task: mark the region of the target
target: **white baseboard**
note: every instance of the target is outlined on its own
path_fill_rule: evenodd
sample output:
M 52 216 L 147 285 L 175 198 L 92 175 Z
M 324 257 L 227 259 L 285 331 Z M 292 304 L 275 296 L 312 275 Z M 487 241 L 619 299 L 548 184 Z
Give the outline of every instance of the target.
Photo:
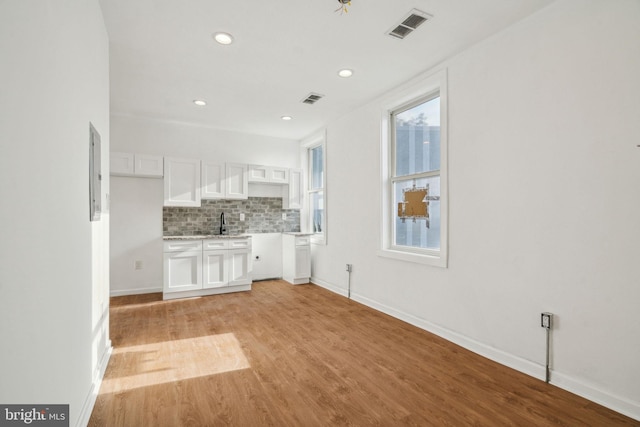
M 416 317 L 357 294 L 352 294 L 352 299 L 377 310 L 439 336 L 472 352 L 541 380 L 545 379 L 545 367 L 525 359 L 513 355 L 480 342 L 448 329 Z
M 577 379 L 552 370 L 550 383 L 565 390 L 606 407 L 636 420 L 640 422 L 640 403 L 630 401 L 622 397 L 605 392 L 576 380 Z
M 163 292 L 162 287 L 155 287 L 151 288 L 141 288 L 121 290 L 110 290 L 110 297 L 122 296 L 129 295 L 134 295 L 152 293 L 159 293 Z
M 101 384 L 113 350 L 112 345 L 110 340 L 108 340 L 97 368 L 97 373 L 94 379 L 93 379 L 91 387 L 83 405 L 76 426 L 79 427 L 86 427 L 88 424 L 99 393 Z
M 439 336 L 464 348 L 491 360 L 543 381 L 545 380 L 545 367 L 541 365 L 492 347 L 453 331 L 393 308 L 361 295 L 352 293 L 351 299 L 372 308 Z M 587 385 L 571 377 L 556 371 L 551 371 L 551 384 L 606 407 L 627 416 L 640 421 L 640 404 L 612 394 L 599 390 L 593 386 Z M 347 296 L 347 290 L 313 277 L 311 282 L 340 295 Z
M 311 277 L 310 282 L 324 288 L 329 290 L 340 295 L 347 297 L 347 290 L 341 288 L 324 281 L 321 280 L 315 277 Z

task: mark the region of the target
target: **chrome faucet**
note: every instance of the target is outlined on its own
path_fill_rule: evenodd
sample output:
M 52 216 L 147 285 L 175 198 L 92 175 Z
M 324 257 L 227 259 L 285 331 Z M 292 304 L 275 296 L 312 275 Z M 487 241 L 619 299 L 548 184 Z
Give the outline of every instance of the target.
M 226 222 L 224 212 L 222 212 L 220 218 L 220 235 L 226 235 L 227 233 Z

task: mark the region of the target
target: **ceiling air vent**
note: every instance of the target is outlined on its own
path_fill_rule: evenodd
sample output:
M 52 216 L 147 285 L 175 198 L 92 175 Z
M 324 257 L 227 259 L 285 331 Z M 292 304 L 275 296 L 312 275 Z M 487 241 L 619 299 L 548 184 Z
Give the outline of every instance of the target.
M 325 96 L 320 94 L 315 93 L 311 93 L 305 97 L 302 101 L 302 103 L 309 104 L 311 105 L 315 103 L 319 100 Z
M 402 22 L 391 29 L 391 30 L 386 33 L 394 38 L 403 39 L 412 32 L 416 29 L 423 23 L 432 18 L 433 16 L 424 12 L 420 11 L 414 8 L 402 21 Z

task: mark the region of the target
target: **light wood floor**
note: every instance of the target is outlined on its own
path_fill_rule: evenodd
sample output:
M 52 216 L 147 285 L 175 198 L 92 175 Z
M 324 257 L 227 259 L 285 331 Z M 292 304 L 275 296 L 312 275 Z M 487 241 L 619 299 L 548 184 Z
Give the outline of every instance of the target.
M 160 294 L 111 298 L 111 335 L 114 349 L 89 426 L 404 426 L 503 426 L 611 426 L 640 424 L 608 409 L 483 358 L 429 333 L 313 285 L 292 286 L 282 281 L 255 282 L 251 292 L 163 302 Z

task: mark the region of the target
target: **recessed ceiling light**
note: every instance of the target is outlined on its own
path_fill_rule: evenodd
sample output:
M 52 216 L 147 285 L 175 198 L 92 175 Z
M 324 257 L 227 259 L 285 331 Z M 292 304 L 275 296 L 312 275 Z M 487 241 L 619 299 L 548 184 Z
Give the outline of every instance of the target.
M 215 40 L 219 43 L 224 45 L 228 45 L 232 43 L 233 41 L 233 37 L 231 34 L 223 32 L 218 32 L 213 35 L 213 36 Z
M 289 121 L 293 119 L 292 118 L 291 116 L 282 116 L 281 119 L 285 121 Z
M 198 106 L 205 106 L 207 104 L 206 101 L 197 99 L 198 100 L 194 100 L 193 103 Z
M 343 69 L 338 72 L 338 74 L 339 76 L 345 78 L 351 77 L 353 74 L 353 70 L 349 69 Z

